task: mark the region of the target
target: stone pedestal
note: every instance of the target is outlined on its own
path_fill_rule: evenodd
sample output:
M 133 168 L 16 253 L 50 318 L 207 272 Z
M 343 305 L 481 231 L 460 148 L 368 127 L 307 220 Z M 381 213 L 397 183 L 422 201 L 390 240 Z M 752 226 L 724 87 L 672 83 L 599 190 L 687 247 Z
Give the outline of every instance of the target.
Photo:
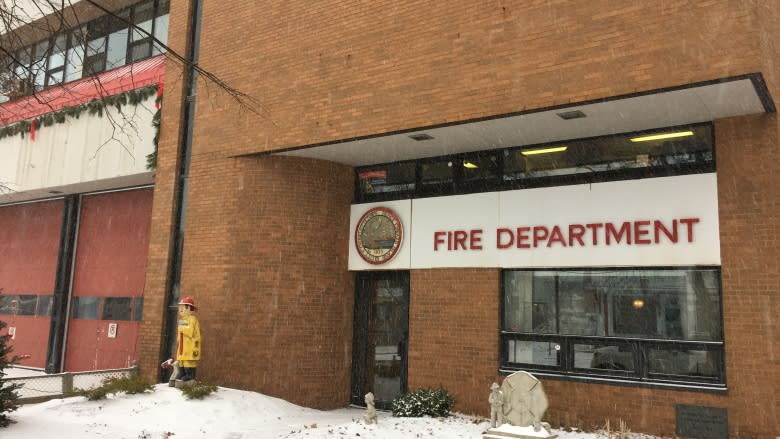
M 486 431 L 483 435 L 483 439 L 552 439 L 557 438 L 557 435 L 551 433 L 547 423 L 542 423 L 541 427 L 539 431 L 535 431 L 532 426 L 528 426 L 522 427 L 505 424 L 499 427 L 491 428 Z
M 501 390 L 504 397 L 503 409 L 505 422 L 515 426 L 539 426 L 543 416 L 548 407 L 548 401 L 546 395 L 543 390 L 541 382 L 528 372 L 522 371 L 518 371 L 505 378 L 501 386 Z

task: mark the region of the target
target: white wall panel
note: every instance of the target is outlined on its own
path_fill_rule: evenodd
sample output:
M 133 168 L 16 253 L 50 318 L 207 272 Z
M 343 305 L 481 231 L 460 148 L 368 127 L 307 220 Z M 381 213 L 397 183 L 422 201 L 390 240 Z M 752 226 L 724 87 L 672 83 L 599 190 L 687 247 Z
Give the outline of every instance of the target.
M 0 182 L 16 192 L 27 192 L 149 173 L 146 169 L 146 156 L 153 151 L 154 128 L 151 123 L 155 112 L 154 103 L 156 96 L 152 96 L 138 106 L 123 106 L 121 112 L 112 107 L 107 109 L 102 117 L 83 113 L 78 119 L 70 118 L 64 123 L 38 128 L 35 141 L 28 134 L 23 138 L 17 135 L 0 139 Z

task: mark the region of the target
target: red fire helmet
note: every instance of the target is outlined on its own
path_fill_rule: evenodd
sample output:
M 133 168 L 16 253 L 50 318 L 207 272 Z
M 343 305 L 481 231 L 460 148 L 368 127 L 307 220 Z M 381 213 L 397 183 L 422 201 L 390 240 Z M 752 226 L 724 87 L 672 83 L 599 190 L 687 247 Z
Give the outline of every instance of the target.
M 195 310 L 197 309 L 193 298 L 189 296 L 185 296 L 180 299 L 178 305 L 187 305 L 191 306 L 192 309 Z

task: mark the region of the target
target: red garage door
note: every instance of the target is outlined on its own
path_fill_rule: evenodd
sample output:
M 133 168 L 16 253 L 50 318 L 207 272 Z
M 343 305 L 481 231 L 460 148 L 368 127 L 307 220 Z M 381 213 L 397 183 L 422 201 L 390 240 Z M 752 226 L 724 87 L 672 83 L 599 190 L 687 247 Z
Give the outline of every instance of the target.
M 25 355 L 20 364 L 35 367 L 45 367 L 51 311 L 52 296 L 55 282 L 61 225 L 63 214 L 63 200 L 51 201 L 0 207 L 0 287 L 4 291 L 0 298 L 0 319 L 9 325 L 3 332 L 13 331 L 14 336 L 11 342 L 15 355 Z
M 82 197 L 71 301 L 71 311 L 66 344 L 65 371 L 78 371 L 127 367 L 137 360 L 140 321 L 148 247 L 152 202 L 152 188 L 87 196 Z

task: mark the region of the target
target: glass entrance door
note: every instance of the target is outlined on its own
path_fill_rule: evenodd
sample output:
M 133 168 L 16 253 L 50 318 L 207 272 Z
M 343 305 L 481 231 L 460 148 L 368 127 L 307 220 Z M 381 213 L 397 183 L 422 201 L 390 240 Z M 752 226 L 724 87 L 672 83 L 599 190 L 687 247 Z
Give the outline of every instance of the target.
M 390 404 L 394 398 L 406 390 L 409 273 L 405 271 L 389 271 L 385 272 L 359 272 L 356 276 L 356 287 L 353 347 L 352 404 L 365 406 L 364 397 L 369 391 L 374 393 L 377 408 L 390 410 Z

